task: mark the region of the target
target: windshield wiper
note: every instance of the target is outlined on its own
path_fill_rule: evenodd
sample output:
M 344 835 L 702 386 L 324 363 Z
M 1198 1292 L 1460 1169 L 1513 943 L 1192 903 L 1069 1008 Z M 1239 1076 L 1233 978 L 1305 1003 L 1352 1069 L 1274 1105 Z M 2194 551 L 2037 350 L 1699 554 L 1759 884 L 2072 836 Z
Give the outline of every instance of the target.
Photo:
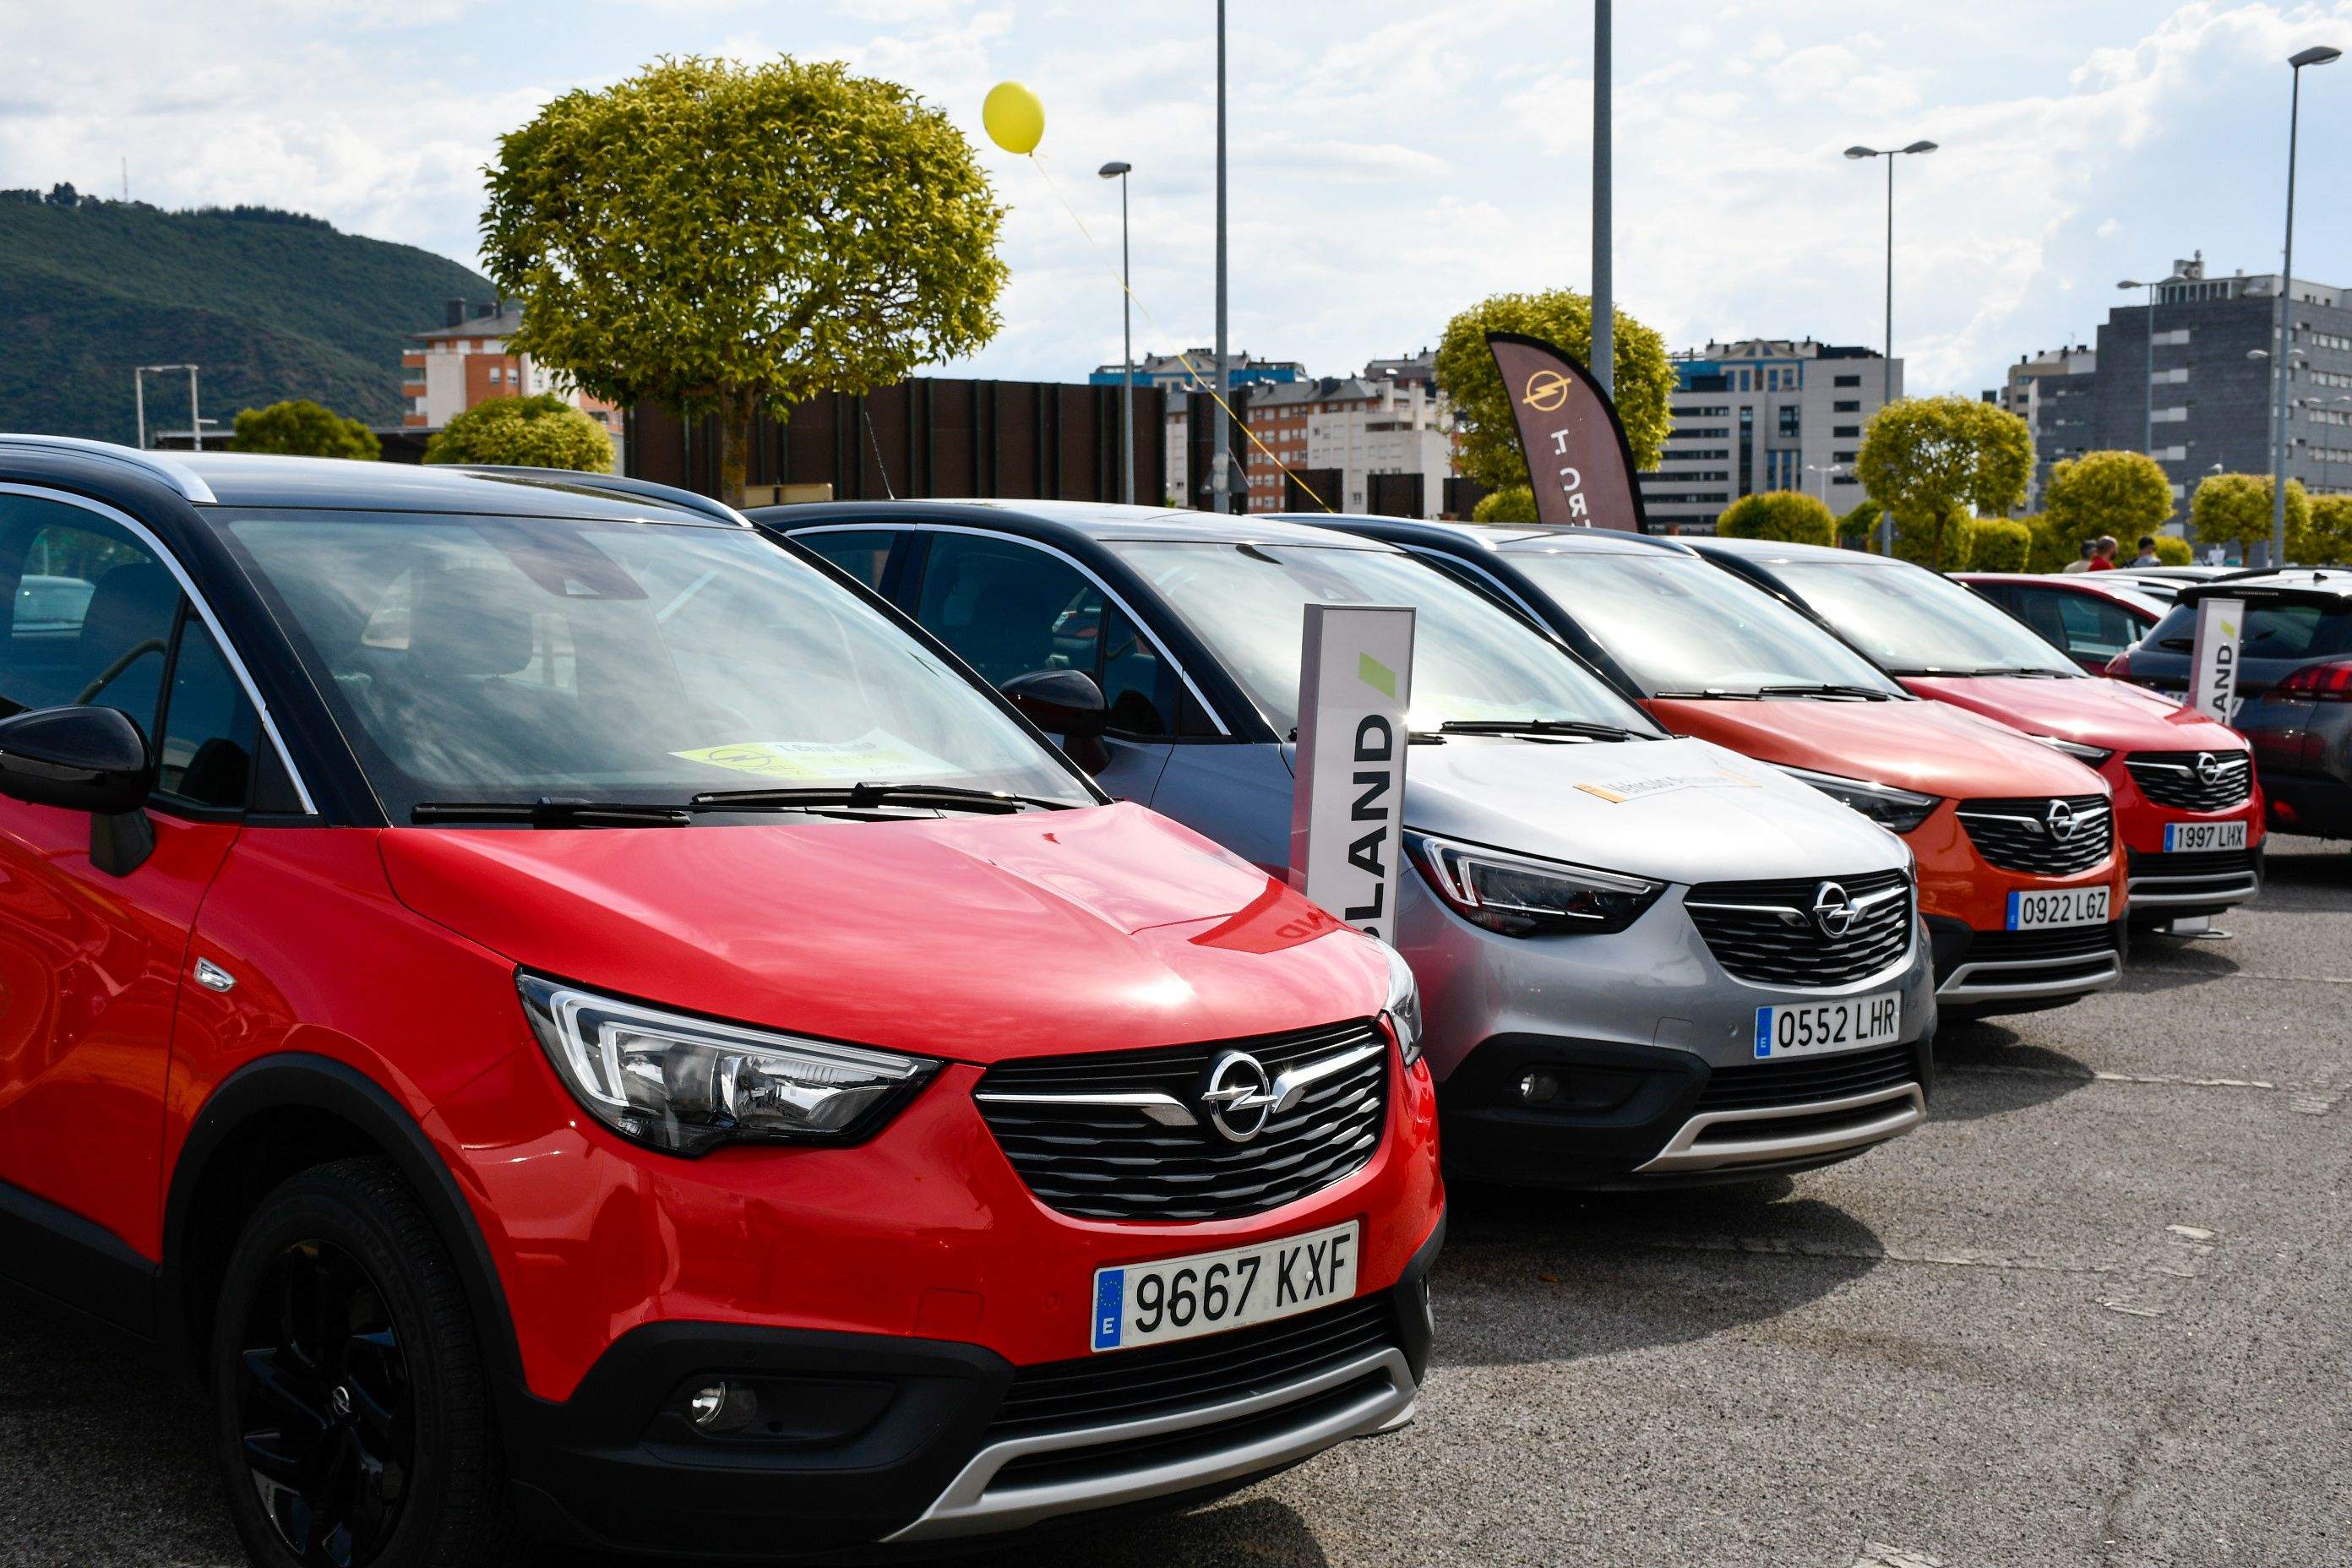
M 541 797 L 535 801 L 447 801 L 417 803 L 409 813 L 413 824 L 515 822 L 535 826 L 624 827 L 686 826 L 691 818 L 684 807 L 650 803 Z
M 1496 735 L 1529 734 L 1570 734 L 1594 739 L 1618 741 L 1650 738 L 1641 733 L 1620 726 L 1597 721 L 1552 718 L 1536 718 L 1517 720 L 1472 721 L 1445 721 L 1439 725 L 1440 734 Z
M 1650 694 L 1651 700 L 1758 700 L 1758 693 L 1751 690 L 1735 690 L 1727 689 L 1708 688 L 1690 690 L 1660 690 Z
M 1979 667 L 1950 673 L 1979 677 L 2011 677 L 2053 679 L 2067 679 L 2074 672 L 2053 669 L 2043 667 L 2010 666 L 2006 667 Z
M 1893 700 L 1891 694 L 1878 689 L 1851 684 L 1827 683 L 1769 684 L 1757 689 L 1759 696 L 1795 696 L 1853 697 L 1869 700 Z
M 696 811 L 845 808 L 857 811 L 886 805 L 903 805 L 986 814 L 1013 814 L 1033 808 L 1070 809 L 1072 803 L 1043 797 L 957 786 L 905 783 L 860 782 L 845 786 L 804 786 L 700 793 L 690 798 L 686 809 Z

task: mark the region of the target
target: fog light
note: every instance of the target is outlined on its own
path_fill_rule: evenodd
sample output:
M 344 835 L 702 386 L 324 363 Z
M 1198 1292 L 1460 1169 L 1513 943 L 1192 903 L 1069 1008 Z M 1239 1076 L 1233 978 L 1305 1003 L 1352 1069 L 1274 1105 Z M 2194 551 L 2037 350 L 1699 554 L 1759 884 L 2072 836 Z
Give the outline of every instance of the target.
M 1523 1076 L 1517 1086 L 1518 1094 L 1523 1101 L 1529 1104 L 1542 1104 L 1557 1099 L 1559 1089 L 1559 1080 L 1552 1073 L 1545 1071 L 1533 1071 Z
M 694 1390 L 688 1401 L 689 1417 L 698 1431 L 712 1434 L 734 1433 L 745 1429 L 757 1418 L 760 1402 L 754 1390 L 744 1384 L 718 1380 Z

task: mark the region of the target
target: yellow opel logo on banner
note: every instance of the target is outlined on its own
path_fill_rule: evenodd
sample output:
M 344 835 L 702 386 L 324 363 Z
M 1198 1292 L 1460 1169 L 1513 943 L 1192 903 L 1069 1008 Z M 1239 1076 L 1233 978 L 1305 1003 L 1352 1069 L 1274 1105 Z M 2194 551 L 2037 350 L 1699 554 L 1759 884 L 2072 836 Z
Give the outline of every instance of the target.
M 1570 390 L 1568 377 L 1559 371 L 1547 368 L 1535 371 L 1528 378 L 1523 395 L 1523 404 L 1540 412 L 1549 412 L 1562 407 Z

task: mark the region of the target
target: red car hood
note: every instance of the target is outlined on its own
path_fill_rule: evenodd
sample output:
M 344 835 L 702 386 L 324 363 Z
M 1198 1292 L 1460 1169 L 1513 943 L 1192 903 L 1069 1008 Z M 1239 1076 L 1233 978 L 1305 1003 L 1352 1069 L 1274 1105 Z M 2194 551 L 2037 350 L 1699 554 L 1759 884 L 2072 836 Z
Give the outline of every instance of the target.
M 2000 724 L 1934 702 L 1715 700 L 1652 700 L 1646 706 L 1675 732 L 1696 735 L 1759 760 L 1948 797 L 1972 798 L 2108 793 L 2108 785 L 2080 763 Z
M 1176 1044 L 1299 1028 L 1376 1014 L 1386 994 L 1386 967 L 1376 949 L 1295 893 L 1204 838 L 1138 805 L 1117 805 L 1013 816 L 629 829 L 391 829 L 379 837 L 392 889 L 407 907 L 533 970 L 678 1008 L 832 1038 L 966 1060 Z
M 2189 707 L 2123 681 L 2098 678 L 1921 677 L 1902 679 L 1902 684 L 1917 694 L 1990 718 L 2033 734 L 2047 735 L 2116 751 L 2243 751 L 2247 746 L 2241 735 Z

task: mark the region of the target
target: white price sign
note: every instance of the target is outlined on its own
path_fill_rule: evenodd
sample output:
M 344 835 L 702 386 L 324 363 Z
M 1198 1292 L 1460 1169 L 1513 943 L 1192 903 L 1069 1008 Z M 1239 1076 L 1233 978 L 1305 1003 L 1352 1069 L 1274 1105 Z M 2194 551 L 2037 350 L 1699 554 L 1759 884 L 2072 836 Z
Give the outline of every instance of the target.
M 2226 725 L 2233 720 L 2238 706 L 2237 674 L 2245 602 L 2227 597 L 2207 597 L 2198 600 L 2193 642 L 2191 706 Z
M 1309 605 L 1305 608 L 1297 764 L 1289 875 L 1293 885 L 1351 926 L 1384 940 L 1393 940 L 1398 881 L 1414 626 L 1412 606 Z

